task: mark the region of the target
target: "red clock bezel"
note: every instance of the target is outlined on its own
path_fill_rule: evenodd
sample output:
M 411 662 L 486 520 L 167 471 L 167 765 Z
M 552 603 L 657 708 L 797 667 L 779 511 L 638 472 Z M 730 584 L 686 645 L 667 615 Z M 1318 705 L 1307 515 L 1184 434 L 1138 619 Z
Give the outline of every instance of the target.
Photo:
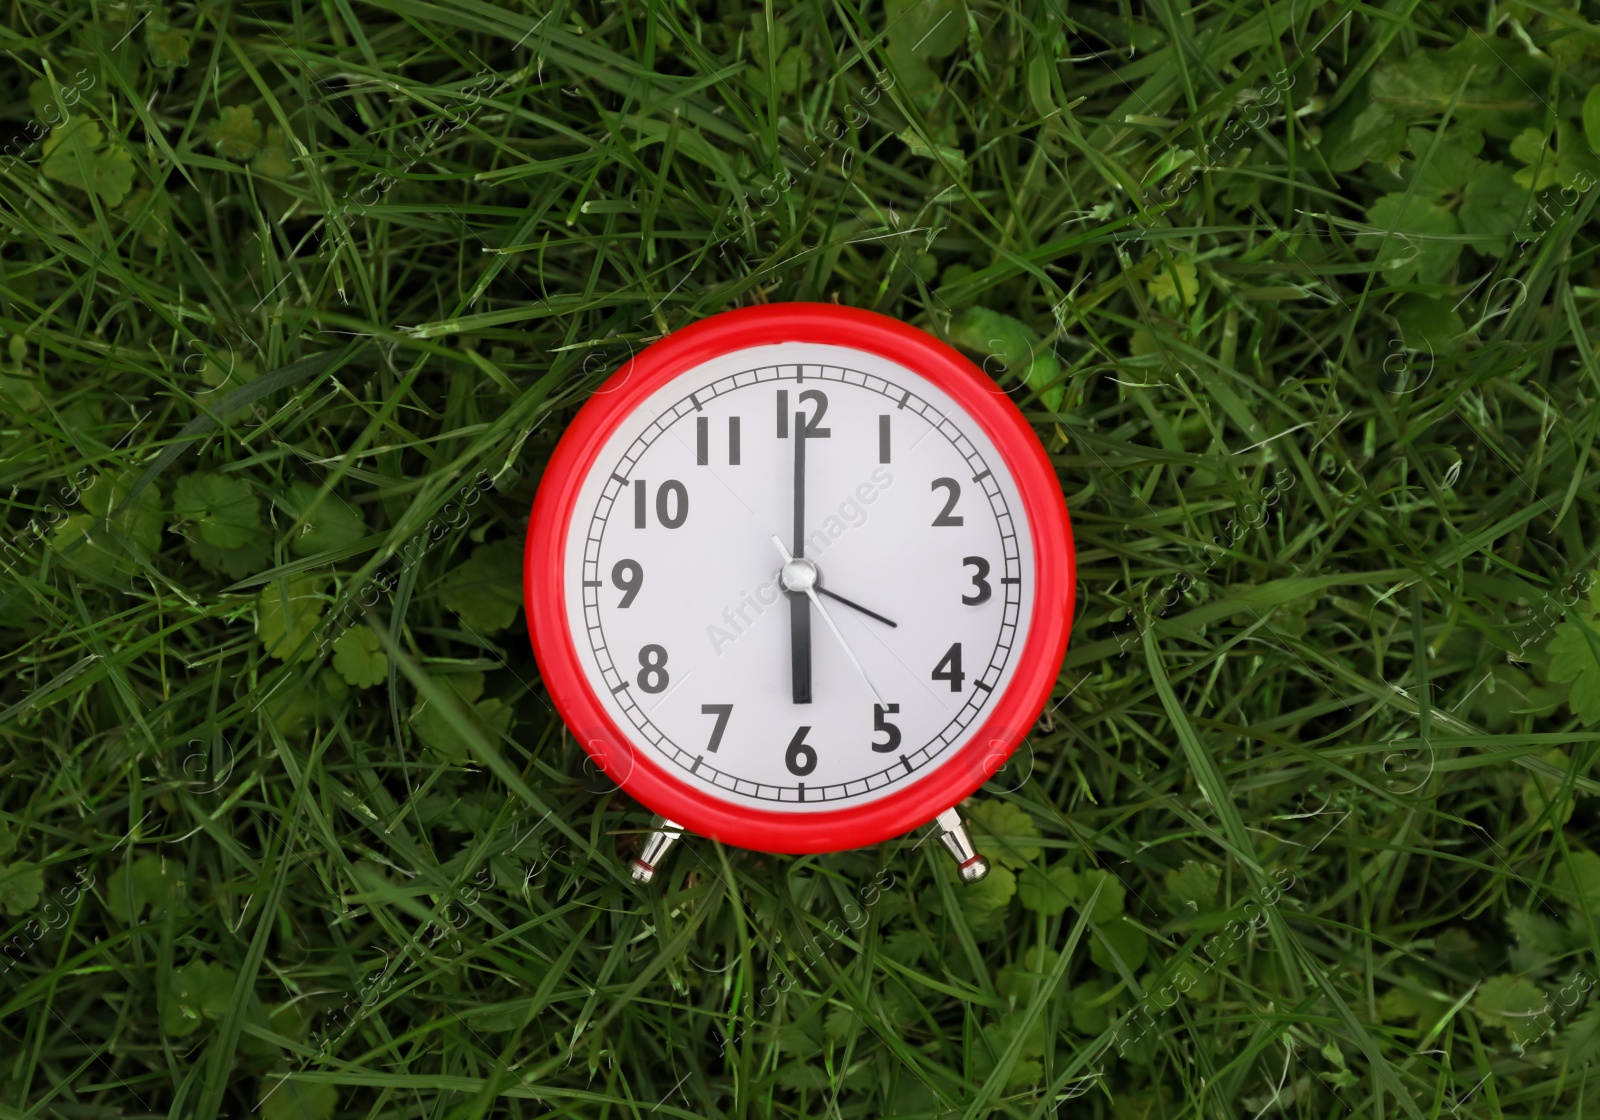
M 1068 512 L 1059 481 L 1035 433 L 1011 399 L 962 354 L 924 331 L 877 313 L 829 304 L 785 303 L 731 310 L 703 319 L 656 342 L 624 363 L 580 409 L 549 460 L 533 504 L 524 560 L 525 599 L 532 647 L 554 705 L 595 762 L 633 799 L 696 834 L 750 850 L 792 854 L 862 848 L 904 834 L 969 796 L 1003 765 L 1033 726 L 1060 672 L 1075 607 L 1075 556 Z M 992 441 L 1017 485 L 1032 534 L 1036 580 L 1033 619 L 1010 683 L 966 743 L 924 778 L 865 805 L 834 810 L 776 812 L 727 803 L 677 778 L 634 745 L 606 711 L 583 672 L 565 609 L 563 569 L 566 541 L 580 489 L 603 446 L 624 419 L 668 381 L 712 358 L 736 349 L 786 342 L 831 343 L 877 354 L 930 380 L 966 410 Z

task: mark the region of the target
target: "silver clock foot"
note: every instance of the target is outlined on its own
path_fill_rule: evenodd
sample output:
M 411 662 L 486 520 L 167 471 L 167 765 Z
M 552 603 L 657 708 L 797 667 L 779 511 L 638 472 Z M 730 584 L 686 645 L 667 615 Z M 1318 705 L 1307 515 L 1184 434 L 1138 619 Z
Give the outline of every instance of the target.
M 963 882 L 968 884 L 978 882 L 988 874 L 990 866 L 986 858 L 976 851 L 957 811 L 953 807 L 938 815 L 935 826 L 940 830 L 940 839 L 957 862 L 959 875 Z
M 640 855 L 631 861 L 630 870 L 633 879 L 640 883 L 648 883 L 652 881 L 664 855 L 682 835 L 682 826 L 658 816 Z

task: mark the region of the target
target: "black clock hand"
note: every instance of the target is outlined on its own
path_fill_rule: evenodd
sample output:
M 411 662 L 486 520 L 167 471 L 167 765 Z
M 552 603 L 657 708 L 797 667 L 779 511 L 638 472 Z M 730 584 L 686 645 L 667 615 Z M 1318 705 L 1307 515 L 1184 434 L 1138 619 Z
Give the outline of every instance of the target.
M 822 595 L 827 596 L 865 615 L 883 623 L 890 627 L 897 627 L 896 623 L 879 614 L 868 609 L 825 588 L 817 587 L 818 592 Z
M 803 558 L 804 550 L 805 499 L 805 440 L 804 413 L 797 413 L 794 430 L 795 448 L 793 486 L 793 535 L 794 543 L 791 555 L 796 559 Z
M 805 595 L 836 640 L 848 659 L 881 705 L 883 700 L 857 657 L 822 603 L 818 587 L 818 573 L 814 562 L 791 556 L 778 535 L 774 534 L 771 539 L 785 561 L 781 576 L 784 588 L 792 593 Z
M 810 602 L 805 594 L 790 591 L 792 700 L 796 704 L 810 704 L 812 700 L 810 623 Z M 792 555 L 797 558 L 803 557 L 805 512 L 805 414 L 797 411 L 794 421 L 793 437 L 795 442 L 793 493 L 794 546 Z

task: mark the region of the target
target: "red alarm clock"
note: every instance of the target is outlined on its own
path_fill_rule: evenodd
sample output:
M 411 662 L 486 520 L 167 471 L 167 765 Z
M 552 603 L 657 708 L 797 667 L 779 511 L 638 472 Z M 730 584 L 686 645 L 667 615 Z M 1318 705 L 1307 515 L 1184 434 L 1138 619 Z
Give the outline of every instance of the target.
M 867 847 L 935 820 L 968 881 L 987 872 L 953 808 L 1003 765 L 1034 723 L 1057 678 L 1069 636 L 1076 579 L 1073 540 L 1061 487 L 1038 439 L 1008 395 L 961 354 L 929 334 L 879 314 L 831 305 L 791 302 L 719 313 L 656 342 L 624 364 L 581 409 L 555 449 L 534 502 L 525 556 L 525 594 L 532 644 L 553 703 L 595 762 L 627 793 L 661 817 L 632 870 L 648 882 L 663 852 L 685 830 L 736 846 L 778 854 Z

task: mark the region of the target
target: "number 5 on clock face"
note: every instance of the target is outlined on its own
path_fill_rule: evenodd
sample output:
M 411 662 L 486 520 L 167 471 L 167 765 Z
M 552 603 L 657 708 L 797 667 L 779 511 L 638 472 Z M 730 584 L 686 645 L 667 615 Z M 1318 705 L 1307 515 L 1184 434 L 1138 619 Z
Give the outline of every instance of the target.
M 1063 507 L 1053 477 L 1040 480 L 1040 454 L 1017 454 L 1014 407 L 975 374 L 979 389 L 905 347 L 847 344 L 843 328 L 813 340 L 760 343 L 758 330 L 655 369 L 641 360 L 617 393 L 600 397 L 607 411 L 570 462 L 556 460 L 558 495 L 548 474 L 529 539 L 530 618 L 542 668 L 569 723 L 586 722 L 631 755 L 631 792 L 670 818 L 745 846 L 794 851 L 856 846 L 931 818 L 982 782 L 978 737 L 1007 754 L 1035 714 L 1058 669 L 1074 581 Z

